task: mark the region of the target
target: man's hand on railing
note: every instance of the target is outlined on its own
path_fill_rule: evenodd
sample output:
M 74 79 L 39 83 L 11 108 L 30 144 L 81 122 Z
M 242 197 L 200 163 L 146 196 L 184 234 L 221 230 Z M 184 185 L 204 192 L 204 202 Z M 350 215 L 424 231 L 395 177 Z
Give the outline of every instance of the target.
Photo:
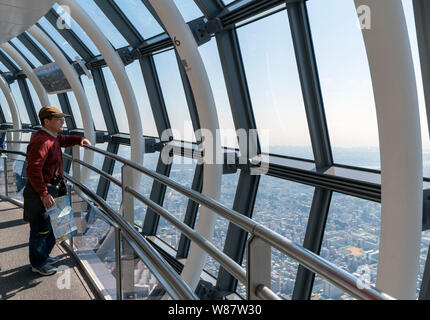
M 88 139 L 84 138 L 81 140 L 80 146 L 82 146 L 86 145 L 90 146 L 92 145 L 90 141 Z

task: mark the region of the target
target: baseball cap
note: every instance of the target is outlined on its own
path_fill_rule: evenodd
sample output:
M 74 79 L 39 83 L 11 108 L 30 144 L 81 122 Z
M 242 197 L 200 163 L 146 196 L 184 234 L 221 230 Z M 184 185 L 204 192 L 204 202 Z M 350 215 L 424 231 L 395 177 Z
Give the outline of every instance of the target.
M 58 108 L 51 106 L 46 106 L 42 108 L 41 108 L 38 115 L 40 120 L 41 119 L 52 117 L 61 118 L 71 117 L 71 115 L 65 114 L 61 112 Z

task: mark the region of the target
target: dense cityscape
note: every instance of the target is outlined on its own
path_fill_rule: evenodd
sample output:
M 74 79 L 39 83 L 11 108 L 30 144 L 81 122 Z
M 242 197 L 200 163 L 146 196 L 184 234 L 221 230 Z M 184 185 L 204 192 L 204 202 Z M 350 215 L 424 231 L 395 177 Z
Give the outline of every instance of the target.
M 337 193 L 333 193 L 320 256 L 369 283 L 375 284 L 379 249 L 380 213 L 381 208 L 379 203 L 369 201 Z M 313 187 L 262 175 L 254 210 L 253 219 L 298 244 L 303 242 L 314 191 Z M 272 290 L 284 299 L 291 299 L 298 267 L 298 263 L 273 249 L 272 250 Z M 316 275 L 311 299 L 353 299 L 350 296 Z M 190 187 L 194 176 L 195 162 L 183 164 L 180 157 L 176 157 L 169 176 L 175 181 Z M 188 202 L 187 198 L 167 187 L 166 195 L 163 206 L 177 218 L 183 220 Z M 222 179 L 222 191 L 220 202 L 231 208 L 234 200 L 239 172 L 234 174 L 224 175 Z M 160 218 L 157 236 L 173 248 L 177 249 L 181 234 L 168 222 Z M 218 217 L 212 241 L 222 251 L 228 226 L 225 219 Z M 419 279 L 417 286 L 418 295 L 430 240 L 430 231 L 422 234 Z M 111 185 L 108 197 L 109 204 L 118 211 L 121 201 L 121 189 Z M 135 224 L 142 226 L 145 217 L 146 207 L 136 200 Z M 205 265 L 205 270 L 214 277 L 218 275 L 219 264 L 209 257 Z M 152 180 L 144 176 L 139 191 L 149 197 L 152 187 Z M 158 154 L 145 155 L 145 167 L 155 170 L 158 159 Z M 90 178 L 89 185 L 95 191 L 99 178 L 94 173 Z M 378 168 L 378 159 L 374 158 L 363 165 L 369 168 Z M 119 154 L 128 157 L 129 147 L 121 146 Z M 114 177 L 121 178 L 121 167 L 116 165 L 114 171 Z M 239 284 L 237 292 L 245 297 L 245 286 Z M 96 166 L 102 168 L 102 158 L 96 158 Z M 148 277 L 147 271 L 135 271 Z M 424 161 L 424 172 L 430 171 Z M 348 159 L 351 155 L 345 152 L 344 159 Z M 365 159 L 362 149 L 359 156 Z M 243 266 L 245 266 L 246 257 L 244 257 Z

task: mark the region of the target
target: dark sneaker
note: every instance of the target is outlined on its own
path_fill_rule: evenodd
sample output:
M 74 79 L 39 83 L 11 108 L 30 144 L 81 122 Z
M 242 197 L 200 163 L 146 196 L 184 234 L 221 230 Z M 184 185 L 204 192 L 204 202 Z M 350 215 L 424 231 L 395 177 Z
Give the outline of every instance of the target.
M 57 269 L 53 267 L 48 264 L 45 264 L 47 265 L 38 268 L 32 267 L 32 271 L 36 273 L 38 273 L 45 276 L 49 276 L 55 274 L 57 271 Z
M 59 261 L 60 259 L 60 257 L 56 256 L 58 257 L 53 257 L 49 256 L 47 259 L 47 263 L 52 264 L 53 264 Z

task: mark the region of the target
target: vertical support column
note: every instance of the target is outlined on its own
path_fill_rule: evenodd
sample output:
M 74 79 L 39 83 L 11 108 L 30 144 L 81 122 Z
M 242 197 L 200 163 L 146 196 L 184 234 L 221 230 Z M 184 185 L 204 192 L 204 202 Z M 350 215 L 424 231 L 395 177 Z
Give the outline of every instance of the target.
M 8 158 L 6 156 L 3 158 L 4 162 L 4 175 L 5 191 L 5 195 L 8 196 L 8 162 L 7 164 Z
M 80 164 L 74 161 L 72 162 L 73 174 L 73 178 L 81 182 L 81 179 Z M 72 149 L 72 159 L 75 160 L 77 159 L 80 160 L 80 147 L 78 146 L 73 146 Z
M 394 297 L 400 299 L 416 299 L 416 290 L 419 268 L 420 240 L 422 229 L 422 187 L 422 150 L 417 89 L 411 50 L 404 13 L 401 0 L 355 0 L 356 7 L 362 6 L 371 18 L 371 27 L 362 31 L 367 52 L 372 80 L 377 114 L 381 160 L 381 222 L 379 260 L 376 287 Z
M 309 130 L 315 162 L 317 169 L 322 168 L 327 168 L 333 164 L 333 159 L 328 131 L 324 109 L 323 101 L 313 45 L 308 16 L 305 2 L 296 2 L 292 3 L 287 3 L 287 9 L 290 25 L 292 38 L 294 45 L 297 64 L 300 77 L 301 85 Z
M 100 177 L 100 178 L 97 190 L 97 195 L 101 196 L 104 199 L 106 199 L 108 194 L 110 184 L 109 180 L 101 176 Z M 111 175 L 112 175 L 115 165 L 115 160 L 112 159 L 108 157 L 105 157 L 103 164 L 102 170 L 107 173 Z M 107 151 L 111 153 L 117 154 L 118 152 L 119 146 L 120 145 L 115 143 L 109 142 L 108 144 Z
M 133 196 L 129 193 L 124 190 L 128 186 L 132 186 L 133 178 L 133 169 L 127 165 L 123 165 L 121 169 L 122 181 L 122 215 L 133 227 L 134 223 L 134 204 L 135 200 Z
M 240 151 L 240 156 L 239 163 L 245 164 L 249 163 L 249 158 L 261 152 L 259 141 L 256 132 L 256 123 L 252 108 L 252 104 L 246 79 L 244 66 L 239 44 L 237 32 L 234 30 L 224 30 L 216 34 L 216 39 L 225 81 L 228 93 L 232 114 L 236 130 L 245 130 L 247 134 L 246 140 L 238 135 L 238 140 Z M 259 184 L 260 177 L 253 175 L 252 170 L 241 170 L 239 181 L 237 186 L 233 209 L 242 214 L 251 218 Z M 247 233 L 231 224 L 229 227 L 224 247 L 224 252 L 237 262 L 241 263 L 243 258 L 246 241 Z M 236 288 L 237 284 L 237 280 L 228 273 L 225 269 L 221 267 L 218 276 L 216 288 L 224 293 L 233 292 Z
M 194 228 L 198 210 L 199 208 L 199 204 L 190 199 L 189 200 L 184 219 L 184 223 L 192 228 Z M 184 234 L 181 234 L 176 257 L 178 259 L 186 258 L 188 255 L 191 242 Z M 195 173 L 192 184 L 191 189 L 201 193 L 202 186 L 203 180 L 202 182 L 203 174 L 203 167 L 201 164 L 197 164 L 195 171 Z
M 247 243 L 247 250 L 248 254 L 247 259 L 247 300 L 255 300 L 259 299 L 256 295 L 256 289 L 260 284 L 267 286 L 269 289 L 271 286 L 271 247 L 265 242 L 259 238 L 255 236 L 251 236 Z
M 315 190 L 306 230 L 303 247 L 319 255 L 320 253 L 322 243 L 332 195 L 332 190 L 323 189 L 318 187 Z M 299 265 L 294 288 L 292 298 L 292 300 L 309 300 L 311 296 L 315 275 L 315 274 L 301 265 Z
M 120 230 L 119 228 L 115 228 L 115 255 L 116 269 L 115 267 L 116 273 L 116 292 L 117 300 L 122 300 L 122 279 L 121 260 L 121 255 L 122 257 L 121 250 L 121 235 Z
M 242 169 L 240 174 L 233 206 L 233 210 L 241 213 L 245 216 L 251 218 L 255 203 L 260 179 L 260 175 L 251 175 L 249 170 L 245 169 Z M 246 244 L 248 233 L 232 223 L 229 223 L 228 229 L 223 251 L 237 263 L 242 264 Z M 216 286 L 217 289 L 223 292 L 234 292 L 237 286 L 237 281 L 226 269 L 221 266 L 219 270 Z
M 205 130 L 202 130 L 202 141 L 208 144 L 204 146 L 205 150 L 202 194 L 212 198 L 218 200 L 220 196 L 221 180 L 222 174 L 222 165 L 216 162 L 217 158 L 222 150 L 217 144 L 220 140 L 218 116 L 217 116 L 215 103 L 209 80 L 195 40 L 193 35 L 173 1 L 169 0 L 162 1 L 152 0 L 148 0 L 152 6 L 165 27 L 169 35 L 174 41 L 177 51 L 183 62 L 183 64 L 187 66 L 186 70 L 197 106 L 200 123 Z M 196 288 L 207 257 L 207 253 L 196 245 L 192 244 L 189 257 L 186 262 L 183 270 L 181 276 L 193 290 Z M 200 213 L 199 220 L 196 231 L 204 237 L 211 238 L 214 230 L 216 220 L 216 216 L 209 208 L 201 208 Z
M 157 132 L 160 138 L 165 137 L 167 132 L 168 139 L 174 139 L 171 130 L 171 126 L 162 92 L 153 57 L 151 56 L 143 56 L 140 60 L 141 69 L 147 91 L 157 130 Z M 157 231 L 159 219 L 159 215 L 150 208 L 148 208 L 145 217 L 142 233 L 145 235 L 155 235 Z M 159 205 L 162 205 L 165 197 L 166 186 L 155 180 L 154 180 L 150 196 L 150 199 Z M 172 164 L 167 164 L 162 161 L 161 153 L 160 153 L 157 165 L 156 172 L 168 177 L 170 174 Z
M 134 252 L 130 245 L 125 239 L 122 243 L 123 254 L 121 262 L 124 276 L 122 280 L 122 287 L 124 296 L 128 299 L 132 299 L 134 295 Z M 135 200 L 133 196 L 129 193 L 125 191 L 125 187 L 129 186 L 133 186 L 133 178 L 134 172 L 132 168 L 124 164 L 121 169 L 122 183 L 122 201 L 121 206 L 122 210 L 120 210 L 121 214 L 130 225 L 134 228 L 134 206 Z

